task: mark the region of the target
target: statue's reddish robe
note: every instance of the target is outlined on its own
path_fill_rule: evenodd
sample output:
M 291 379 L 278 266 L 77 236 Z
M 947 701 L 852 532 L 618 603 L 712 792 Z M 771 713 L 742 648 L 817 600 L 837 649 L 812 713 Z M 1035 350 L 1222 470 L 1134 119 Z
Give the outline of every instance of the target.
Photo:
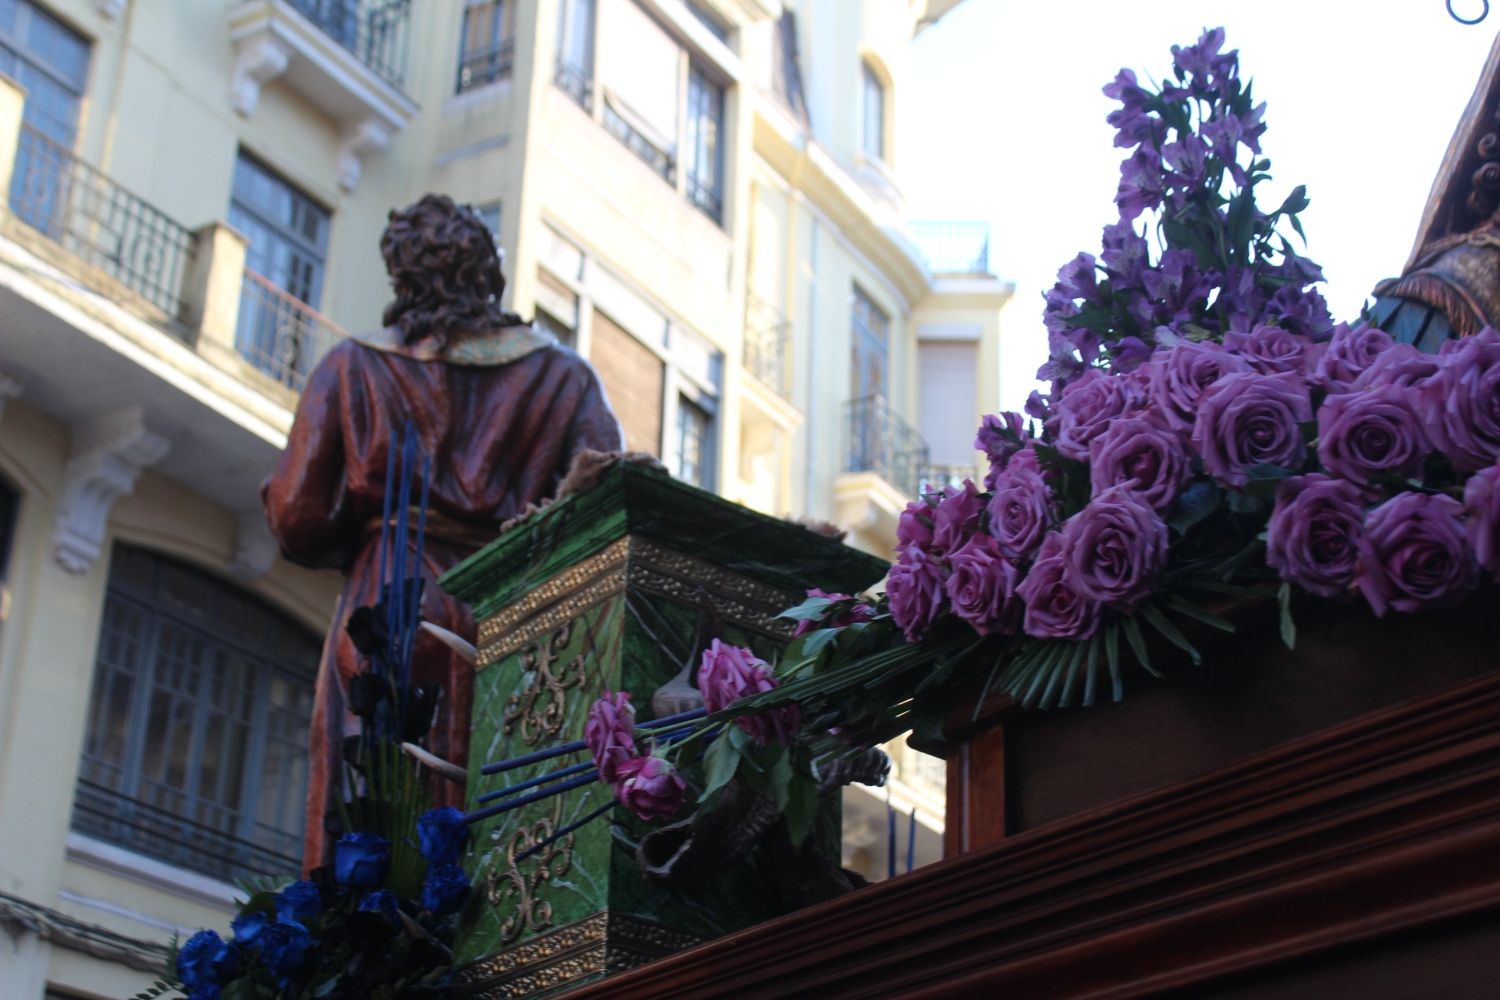
M 422 572 L 427 582 L 420 615 L 474 642 L 477 629 L 469 610 L 437 587 L 437 578 L 495 536 L 500 524 L 553 495 L 574 456 L 584 450 L 619 451 L 622 435 L 593 368 L 571 351 L 553 344 L 538 347 L 530 330 L 521 330 L 495 350 L 471 350 L 422 359 L 400 348 L 347 341 L 332 349 L 312 374 L 300 402 L 286 448 L 261 491 L 270 526 L 287 559 L 306 566 L 341 570 L 346 576 L 322 654 L 311 729 L 304 866 L 309 870 L 329 860 L 323 818 L 341 784 L 341 738 L 358 730 L 346 707 L 347 682 L 363 665 L 344 627 L 354 609 L 377 602 L 380 527 L 390 438 L 411 419 L 432 462 L 428 526 Z M 428 747 L 435 754 L 462 766 L 466 763 L 472 692 L 472 668 L 426 633 L 420 633 L 412 656 L 415 682 L 441 684 L 442 693 Z M 461 804 L 462 790 L 446 782 L 439 796 L 451 804 Z

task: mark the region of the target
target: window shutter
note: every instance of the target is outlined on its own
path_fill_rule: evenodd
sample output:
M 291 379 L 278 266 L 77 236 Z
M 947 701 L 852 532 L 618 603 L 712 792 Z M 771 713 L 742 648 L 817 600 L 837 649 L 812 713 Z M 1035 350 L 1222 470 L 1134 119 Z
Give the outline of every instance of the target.
M 624 427 L 627 449 L 661 457 L 664 370 L 662 361 L 656 354 L 603 313 L 595 310 L 592 328 L 591 359 L 599 373 L 611 405 Z

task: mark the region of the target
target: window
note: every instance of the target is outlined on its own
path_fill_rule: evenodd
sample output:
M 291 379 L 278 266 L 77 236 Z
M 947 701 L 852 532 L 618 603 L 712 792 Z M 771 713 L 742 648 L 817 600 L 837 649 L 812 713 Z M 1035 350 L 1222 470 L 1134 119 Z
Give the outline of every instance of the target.
M 559 5 L 560 17 L 555 79 L 558 86 L 586 109 L 591 107 L 594 57 L 593 50 L 595 0 L 563 0 Z
M 716 222 L 722 220 L 723 154 L 720 137 L 724 113 L 724 90 L 705 77 L 696 66 L 690 66 L 689 73 L 684 164 L 686 173 L 687 194 L 690 200 Z
M 676 445 L 672 456 L 676 465 L 674 474 L 684 481 L 705 489 L 712 489 L 711 447 L 712 419 L 708 411 L 684 395 L 678 398 L 676 429 Z
M 867 61 L 862 66 L 862 115 L 861 150 L 870 157 L 885 160 L 885 92 L 879 76 Z
M 852 369 L 851 399 L 861 399 L 886 395 L 889 348 L 889 317 L 857 284 L 853 290 L 852 323 Z
M 307 774 L 306 741 L 321 643 L 317 635 L 237 589 L 195 569 L 138 548 L 119 545 L 112 556 L 73 822 L 79 831 L 223 880 L 247 873 L 289 874 L 299 867 Z
M 314 312 L 321 299 L 331 214 L 268 168 L 242 151 L 235 167 L 228 222 L 248 237 L 245 291 L 241 298 L 236 347 L 251 363 L 277 379 L 291 383 L 308 374 L 314 362 L 310 331 L 318 326 Z
M 724 86 L 667 31 L 634 2 L 621 1 L 601 8 L 600 36 L 609 41 L 599 55 L 603 99 L 599 117 L 604 127 L 715 222 L 722 222 L 724 182 L 723 130 L 726 92 Z
M 687 0 L 686 5 L 689 12 L 700 23 L 718 40 L 728 46 L 730 41 L 730 28 L 714 14 L 701 5 L 693 0 Z
M 514 0 L 470 0 L 464 13 L 456 91 L 460 93 L 510 76 L 514 51 Z
M 23 112 L 24 130 L 14 167 L 9 203 L 24 222 L 48 235 L 56 236 L 62 224 L 59 166 L 75 146 L 79 112 L 89 64 L 89 45 L 82 37 L 27 0 L 0 0 L 0 71 L 17 80 L 27 91 Z

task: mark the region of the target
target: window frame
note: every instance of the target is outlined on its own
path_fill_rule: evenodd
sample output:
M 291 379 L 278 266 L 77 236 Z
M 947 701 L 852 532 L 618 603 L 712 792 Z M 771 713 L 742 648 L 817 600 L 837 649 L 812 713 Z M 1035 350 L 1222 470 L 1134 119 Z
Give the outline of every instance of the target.
M 513 71 L 515 44 L 515 20 L 517 3 L 513 0 L 466 0 L 461 20 L 454 94 L 463 94 L 510 79 Z M 477 12 L 488 10 L 490 18 L 489 45 L 483 49 L 470 50 L 470 20 Z M 477 72 L 471 72 L 471 66 L 477 62 L 482 68 Z
M 95 659 L 71 827 L 80 833 L 163 862 L 223 880 L 249 872 L 292 874 L 299 868 L 306 786 L 280 798 L 277 821 L 267 823 L 261 815 L 262 795 L 278 778 L 266 775 L 272 742 L 289 742 L 272 731 L 272 713 L 288 711 L 274 702 L 272 687 L 277 680 L 304 687 L 305 720 L 293 705 L 292 728 L 304 733 L 313 711 L 313 694 L 322 642 L 316 631 L 256 595 L 195 566 L 146 547 L 117 543 L 113 550 Z M 224 733 L 229 710 L 215 700 L 215 687 L 235 683 L 223 666 L 228 656 L 243 663 L 248 686 L 237 689 L 247 699 L 239 714 L 243 744 L 236 755 L 231 734 L 213 762 L 206 755 L 215 728 Z M 164 590 L 171 573 L 203 592 L 216 613 L 205 622 L 173 608 Z M 227 600 L 274 626 L 249 643 L 223 626 Z M 187 726 L 187 751 L 179 787 L 146 772 L 148 757 L 158 754 L 160 775 L 171 775 L 172 742 Z M 139 626 L 128 639 L 135 647 L 134 658 L 109 661 L 115 612 Z M 99 756 L 110 735 L 97 729 L 112 713 L 126 723 L 119 735 L 120 759 Z M 202 659 L 185 667 L 177 649 L 163 643 L 164 635 L 199 650 Z M 147 781 L 182 801 L 175 809 L 147 798 Z M 286 660 L 279 645 L 301 644 L 308 659 L 300 665 Z M 204 809 L 220 811 L 232 832 L 220 830 L 202 819 Z M 238 774 L 231 808 L 213 796 L 229 794 L 224 775 Z M 151 725 L 165 704 L 173 722 L 161 731 Z M 142 587 L 126 572 L 142 567 L 150 581 Z M 195 674 L 190 698 L 179 676 L 184 669 Z M 204 791 L 205 774 L 216 776 L 219 787 Z M 117 697 L 122 675 L 128 677 L 126 697 Z M 112 783 L 101 780 L 108 768 L 118 771 Z M 178 713 L 183 704 L 189 708 L 185 721 Z M 296 853 L 283 853 L 293 843 Z
M 230 224 L 240 212 L 267 231 L 278 241 L 287 244 L 305 260 L 314 265 L 309 294 L 302 295 L 282 282 L 250 266 L 249 258 L 256 253 L 251 233 L 244 233 L 251 244 L 247 249 L 247 268 L 313 309 L 319 309 L 324 288 L 333 222 L 333 212 L 259 157 L 242 147 L 238 150 L 229 203 Z M 290 196 L 294 207 L 314 213 L 321 221 L 317 238 L 311 240 L 292 223 L 275 219 L 261 206 L 242 195 L 238 183 L 239 169 L 242 164 L 279 186 Z
M 861 60 L 860 132 L 859 147 L 863 155 L 889 164 L 887 133 L 888 123 L 889 87 L 884 75 L 867 56 Z M 876 99 L 873 117 L 871 103 L 872 94 Z

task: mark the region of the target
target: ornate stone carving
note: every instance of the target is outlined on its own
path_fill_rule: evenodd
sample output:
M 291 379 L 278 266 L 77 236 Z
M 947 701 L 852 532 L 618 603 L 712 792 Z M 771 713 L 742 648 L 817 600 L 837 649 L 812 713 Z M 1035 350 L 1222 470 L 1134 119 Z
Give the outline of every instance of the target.
M 548 638 L 532 645 L 523 653 L 523 669 L 532 677 L 524 691 L 508 700 L 504 714 L 504 731 L 509 735 L 519 721 L 522 742 L 534 747 L 543 737 L 554 738 L 561 732 L 566 716 L 568 691 L 583 687 L 586 678 L 587 656 L 581 652 L 563 662 L 564 654 L 572 635 L 572 622 L 568 622 Z
M 54 557 L 67 572 L 78 573 L 86 572 L 100 554 L 111 509 L 118 498 L 132 491 L 142 470 L 162 458 L 169 449 L 169 441 L 146 428 L 142 407 L 131 407 L 85 421 L 73 428 L 73 451 L 65 467 L 62 498 L 53 536 Z
M 573 834 L 568 834 L 543 848 L 524 862 L 518 862 L 517 858 L 551 836 L 560 823 L 561 798 L 554 798 L 553 817 L 540 819 L 513 832 L 507 845 L 503 868 L 498 864 L 486 874 L 486 899 L 492 906 L 499 907 L 513 899 L 511 911 L 501 926 L 500 935 L 502 944 L 511 944 L 524 933 L 534 933 L 548 929 L 552 922 L 552 903 L 543 898 L 540 890 L 553 879 L 562 877 L 570 870 L 574 840 Z M 529 870 L 522 872 L 523 863 Z
M 251 116 L 256 109 L 263 86 L 286 71 L 290 62 L 290 51 L 284 43 L 267 34 L 258 34 L 237 45 L 232 80 L 232 104 L 236 112 L 245 117 Z
M 362 173 L 362 164 L 364 156 L 385 149 L 389 143 L 391 136 L 390 130 L 375 121 L 369 119 L 347 126 L 342 135 L 337 158 L 338 181 L 341 188 L 351 193 L 356 189 Z

